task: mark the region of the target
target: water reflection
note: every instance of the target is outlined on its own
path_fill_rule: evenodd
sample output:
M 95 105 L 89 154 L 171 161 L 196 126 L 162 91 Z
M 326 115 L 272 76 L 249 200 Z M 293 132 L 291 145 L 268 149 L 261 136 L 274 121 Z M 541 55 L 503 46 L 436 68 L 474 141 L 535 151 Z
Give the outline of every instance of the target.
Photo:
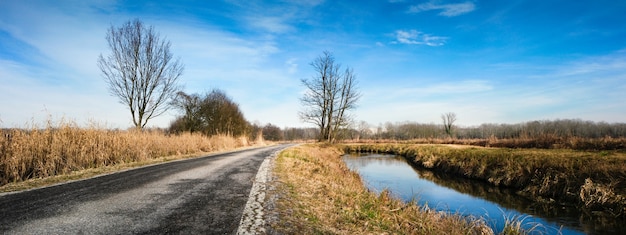
M 531 227 L 538 223 L 543 224 L 534 231 L 538 234 L 585 234 L 581 231 L 591 234 L 622 234 L 617 231 L 623 231 L 618 221 L 610 221 L 613 225 L 600 224 L 596 221 L 590 219 L 575 208 L 553 203 L 539 203 L 528 200 L 518 195 L 514 191 L 496 187 L 477 181 L 449 177 L 427 170 L 411 167 L 403 157 L 388 155 L 371 154 L 369 155 L 346 155 L 342 157 L 350 169 L 358 171 L 368 188 L 377 192 L 387 189 L 394 195 L 406 201 L 414 201 L 421 205 L 426 205 L 431 208 L 466 215 L 481 216 L 487 219 L 496 232 L 501 231 L 504 225 L 505 218 L 522 218 L 527 227 Z

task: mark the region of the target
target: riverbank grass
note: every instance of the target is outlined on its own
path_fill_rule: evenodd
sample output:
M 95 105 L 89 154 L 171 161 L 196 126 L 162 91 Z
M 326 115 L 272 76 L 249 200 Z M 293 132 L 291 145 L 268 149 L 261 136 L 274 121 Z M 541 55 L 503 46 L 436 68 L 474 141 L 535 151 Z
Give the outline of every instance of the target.
M 463 217 L 453 214 L 438 212 L 419 206 L 413 203 L 406 203 L 390 196 L 389 192 L 383 192 L 378 195 L 368 190 L 357 173 L 350 170 L 341 159 L 342 152 L 339 148 L 332 146 L 310 145 L 303 145 L 282 151 L 277 157 L 274 173 L 277 178 L 274 182 L 276 191 L 271 194 L 276 198 L 275 206 L 279 219 L 271 223 L 270 227 L 278 233 L 287 234 L 493 234 L 492 230 L 480 219 Z

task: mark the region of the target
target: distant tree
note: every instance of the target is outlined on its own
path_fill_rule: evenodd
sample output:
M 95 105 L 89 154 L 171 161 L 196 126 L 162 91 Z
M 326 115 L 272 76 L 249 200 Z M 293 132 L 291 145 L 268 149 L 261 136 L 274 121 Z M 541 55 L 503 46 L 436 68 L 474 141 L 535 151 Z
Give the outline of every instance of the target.
M 319 130 L 316 128 L 285 128 L 283 131 L 284 140 L 290 141 L 301 140 L 316 140 L 319 133 Z
M 200 112 L 202 99 L 198 94 L 186 94 L 185 92 L 179 91 L 171 103 L 171 104 L 178 109 L 184 112 L 184 115 L 177 122 L 177 129 L 181 131 L 187 131 L 192 133 L 196 131 L 201 131 L 206 123 L 204 123 Z
M 347 68 L 341 73 L 341 66 L 335 62 L 333 55 L 326 50 L 321 56 L 314 60 L 311 64 L 317 74 L 312 79 L 302 79 L 301 82 L 308 89 L 300 100 L 305 109 L 299 113 L 300 118 L 305 122 L 315 124 L 320 129 L 319 141 L 333 142 L 337 136 L 337 131 L 350 123 L 350 117 L 347 112 L 355 108 L 360 96 L 356 86 L 356 77 L 352 69 Z
M 178 59 L 174 60 L 170 50 L 170 42 L 160 38 L 158 33 L 151 27 L 146 27 L 140 20 L 136 19 L 123 24 L 119 29 L 112 26 L 107 33 L 106 39 L 112 54 L 107 56 L 99 55 L 98 65 L 108 85 L 110 93 L 119 98 L 120 103 L 126 105 L 130 110 L 133 122 L 137 129 L 142 129 L 150 119 L 163 114 L 168 108 L 168 101 L 174 97 L 179 88 L 177 83 L 184 70 L 183 66 Z
M 396 139 L 396 128 L 394 124 L 388 121 L 388 122 L 385 123 L 385 134 L 383 135 L 385 139 Z
M 217 89 L 215 89 L 204 98 L 201 109 L 200 108 L 201 115 L 208 125 L 204 132 L 208 135 L 223 134 L 237 136 L 245 134 L 248 127 L 248 123 L 239 108 L 239 105 L 226 95 L 224 91 Z
M 263 128 L 260 123 L 261 122 L 256 121 L 253 123 L 249 123 L 248 131 L 249 131 L 248 137 L 250 140 L 257 141 L 262 141 L 263 139 Z
M 359 134 L 358 139 L 362 139 L 360 138 L 366 139 L 371 138 L 372 134 L 373 134 L 369 124 L 365 121 L 360 121 L 357 126 L 357 127 Z
M 221 90 L 216 89 L 201 97 L 196 94 L 189 95 L 184 93 L 179 93 L 174 103 L 178 108 L 184 112 L 183 116 L 179 118 L 172 124 L 171 128 L 173 132 L 188 131 L 199 131 L 208 136 L 219 134 L 235 136 L 247 135 L 250 125 L 246 120 L 237 103 L 236 103 Z
M 456 114 L 452 112 L 448 112 L 441 115 L 441 116 L 443 123 L 445 133 L 450 137 L 453 137 L 453 131 L 454 123 L 456 120 Z
M 263 136 L 264 139 L 267 140 L 274 141 L 278 141 L 283 140 L 283 133 L 281 129 L 277 126 L 273 125 L 270 123 L 268 123 L 268 124 L 264 126 L 262 130 Z

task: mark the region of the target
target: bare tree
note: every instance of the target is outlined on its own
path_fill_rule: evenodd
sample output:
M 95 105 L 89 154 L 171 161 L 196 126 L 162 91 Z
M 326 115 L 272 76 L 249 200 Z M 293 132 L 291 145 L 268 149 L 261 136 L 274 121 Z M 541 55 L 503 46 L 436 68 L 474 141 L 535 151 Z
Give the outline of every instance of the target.
M 367 139 L 371 138 L 372 134 L 373 134 L 371 128 L 370 129 L 370 124 L 365 121 L 360 121 L 357 126 L 357 127 L 359 134 L 359 138 Z
M 302 83 L 308 90 L 301 99 L 301 103 L 305 106 L 305 110 L 299 113 L 301 120 L 314 124 L 320 129 L 319 141 L 324 141 L 333 142 L 339 129 L 346 126 L 350 123 L 351 118 L 347 111 L 356 108 L 356 102 L 359 100 L 360 96 L 356 86 L 356 77 L 352 69 L 348 68 L 341 72 L 341 65 L 336 63 L 332 54 L 325 50 L 322 55 L 316 59 L 311 64 L 317 73 L 312 79 L 302 79 Z
M 170 42 L 160 38 L 158 33 L 151 27 L 146 27 L 140 20 L 136 19 L 126 23 L 118 28 L 111 26 L 107 33 L 106 39 L 112 54 L 107 56 L 99 55 L 98 65 L 108 85 L 110 93 L 119 98 L 120 103 L 127 105 L 130 110 L 134 124 L 137 129 L 142 129 L 150 119 L 163 114 L 169 106 L 168 101 L 174 97 L 179 88 L 177 84 L 178 79 L 183 72 L 184 68 L 179 59 L 173 60 L 170 50 Z
M 175 131 L 188 131 L 192 133 L 196 131 L 200 131 L 204 129 L 205 122 L 204 124 L 200 111 L 201 107 L 202 99 L 198 94 L 187 94 L 182 91 L 178 91 L 175 98 L 174 98 L 171 103 L 174 107 L 184 112 L 184 114 L 182 117 L 175 121 Z
M 454 123 L 456 120 L 456 114 L 452 112 L 447 112 L 449 113 L 442 114 L 441 117 L 443 122 L 445 133 L 450 137 L 454 136 L 453 135 L 453 131 Z

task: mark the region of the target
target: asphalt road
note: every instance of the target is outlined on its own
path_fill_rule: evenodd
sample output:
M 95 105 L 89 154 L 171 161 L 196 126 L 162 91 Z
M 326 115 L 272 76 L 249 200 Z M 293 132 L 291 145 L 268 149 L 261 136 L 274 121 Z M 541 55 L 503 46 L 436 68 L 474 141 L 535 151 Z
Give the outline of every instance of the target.
M 263 160 L 287 145 L 279 145 L 216 155 L 149 166 L 69 183 L 16 193 L 0 195 L 0 234 L 176 234 L 232 234 L 236 232 L 256 174 Z

